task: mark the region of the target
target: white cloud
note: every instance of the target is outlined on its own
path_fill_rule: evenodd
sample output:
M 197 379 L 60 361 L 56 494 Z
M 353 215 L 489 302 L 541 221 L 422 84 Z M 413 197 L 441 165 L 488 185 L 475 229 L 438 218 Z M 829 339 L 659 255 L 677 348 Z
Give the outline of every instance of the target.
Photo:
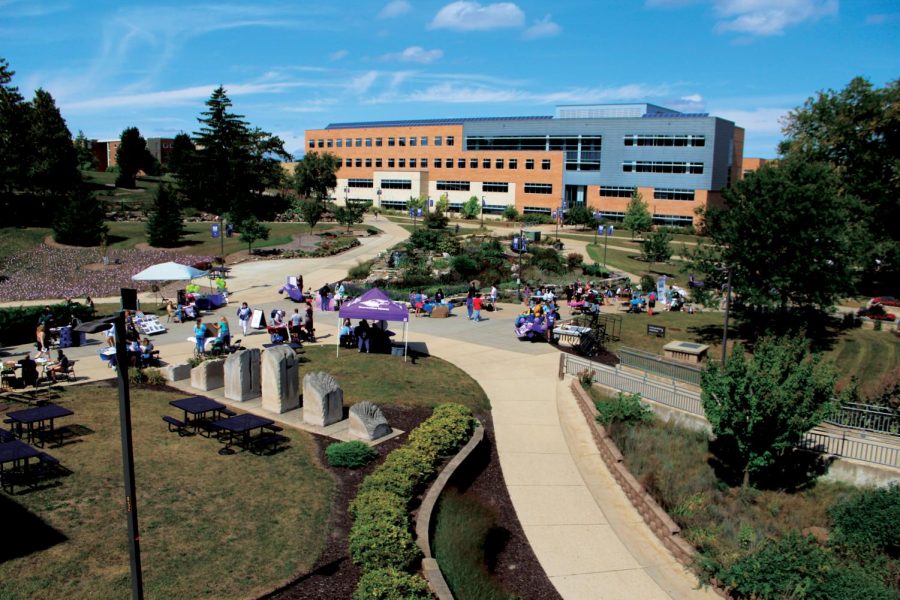
M 77 111 L 104 110 L 116 108 L 136 108 L 159 107 L 190 104 L 194 104 L 209 97 L 217 85 L 209 84 L 171 90 L 146 93 L 116 95 L 101 97 L 64 104 L 66 110 Z M 292 88 L 309 85 L 295 82 L 273 83 L 229 84 L 223 85 L 229 97 L 256 94 L 280 93 Z
M 448 29 L 456 31 L 483 31 L 501 28 L 520 27 L 524 22 L 525 16 L 522 10 L 514 3 L 504 2 L 482 5 L 477 2 L 465 0 L 458 0 L 447 5 L 440 9 L 431 22 L 428 28 L 435 29 Z
M 665 95 L 669 89 L 665 86 L 648 86 L 641 84 L 632 84 L 609 88 L 576 88 L 552 92 L 538 92 L 517 88 L 503 88 L 467 83 L 462 80 L 453 79 L 405 93 L 396 93 L 388 92 L 372 97 L 368 102 L 375 103 L 419 102 L 456 104 L 477 103 L 514 103 L 551 105 L 562 103 L 583 103 L 644 100 L 649 97 L 657 97 Z
M 439 49 L 426 50 L 419 46 L 411 46 L 398 53 L 391 53 L 383 55 L 380 59 L 384 60 L 406 62 L 411 62 L 423 64 L 428 64 L 443 57 L 443 51 Z
M 341 49 L 334 52 L 329 55 L 330 60 L 337 61 L 342 59 L 349 55 L 349 51 L 345 49 Z
M 362 75 L 353 78 L 347 86 L 348 90 L 360 94 L 366 93 L 374 84 L 378 77 L 378 71 L 370 71 Z
M 734 32 L 760 36 L 782 35 L 786 28 L 808 21 L 815 21 L 827 16 L 837 15 L 838 9 L 838 0 L 715 0 L 714 4 L 716 13 L 720 19 L 715 26 L 715 32 Z
M 523 32 L 522 38 L 526 40 L 532 40 L 536 39 L 556 36 L 562 31 L 561 27 L 556 23 L 551 20 L 551 15 L 547 14 L 543 19 L 538 20 L 530 27 Z
M 681 97 L 681 100 L 694 103 L 702 103 L 703 99 L 702 95 L 698 94 L 694 94 L 690 95 Z
M 399 16 L 408 12 L 412 9 L 412 5 L 407 0 L 392 0 L 382 8 L 377 17 L 382 19 L 389 18 L 393 18 Z
M 749 110 L 731 109 L 726 108 L 713 111 L 715 116 L 732 121 L 738 126 L 746 129 L 748 135 L 777 134 L 782 132 L 781 122 L 791 109 L 787 108 L 758 108 Z

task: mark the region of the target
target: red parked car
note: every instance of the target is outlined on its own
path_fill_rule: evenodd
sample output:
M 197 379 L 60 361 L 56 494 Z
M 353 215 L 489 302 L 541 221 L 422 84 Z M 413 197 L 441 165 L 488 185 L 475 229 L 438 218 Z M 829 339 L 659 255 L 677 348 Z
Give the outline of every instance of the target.
M 882 296 L 880 297 L 875 297 L 869 302 L 870 306 L 874 304 L 880 304 L 884 306 L 889 306 L 900 307 L 900 299 L 892 296 Z

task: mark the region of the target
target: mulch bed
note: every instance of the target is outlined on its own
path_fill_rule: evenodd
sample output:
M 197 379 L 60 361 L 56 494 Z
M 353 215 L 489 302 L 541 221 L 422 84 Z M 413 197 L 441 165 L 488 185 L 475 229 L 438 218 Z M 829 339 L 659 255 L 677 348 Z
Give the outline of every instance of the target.
M 491 506 L 497 515 L 496 527 L 507 533 L 502 547 L 492 549 L 492 573 L 506 590 L 515 595 L 532 599 L 559 599 L 558 595 L 530 548 L 506 490 L 494 441 L 493 426 L 490 413 L 476 415 L 485 425 L 485 438 L 480 452 L 467 465 L 466 469 L 454 476 L 454 485 L 466 494 L 473 494 L 482 502 Z M 329 533 L 323 553 L 312 570 L 262 598 L 276 600 L 339 598 L 352 598 L 361 570 L 349 560 L 348 537 L 351 523 L 347 508 L 355 496 L 361 482 L 389 452 L 405 443 L 407 435 L 404 434 L 377 446 L 380 456 L 376 462 L 361 470 L 331 469 L 336 484 L 331 516 L 325 528 Z M 390 407 L 381 407 L 390 424 L 408 433 L 431 415 L 431 409 Z M 324 450 L 333 440 L 315 435 L 321 462 L 327 466 Z

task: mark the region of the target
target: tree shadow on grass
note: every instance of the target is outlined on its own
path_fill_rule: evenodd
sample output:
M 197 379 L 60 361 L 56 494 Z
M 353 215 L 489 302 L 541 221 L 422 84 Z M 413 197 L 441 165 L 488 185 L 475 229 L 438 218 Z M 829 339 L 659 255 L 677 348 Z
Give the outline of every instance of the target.
M 751 482 L 754 488 L 765 490 L 777 490 L 793 493 L 812 487 L 820 476 L 825 475 L 835 459 L 819 453 L 795 448 L 787 451 L 777 459 L 774 464 L 752 477 Z M 708 464 L 712 467 L 717 479 L 730 487 L 740 487 L 743 482 L 743 475 L 739 468 L 734 468 L 737 462 L 732 446 L 720 439 L 709 441 L 709 449 L 712 455 L 708 460 Z
M 27 556 L 33 553 L 48 549 L 68 539 L 64 534 L 50 526 L 35 514 L 6 496 L 0 496 L 0 512 L 3 516 L 6 524 L 4 534 L 5 543 L 0 544 L 0 563 L 10 560 Z

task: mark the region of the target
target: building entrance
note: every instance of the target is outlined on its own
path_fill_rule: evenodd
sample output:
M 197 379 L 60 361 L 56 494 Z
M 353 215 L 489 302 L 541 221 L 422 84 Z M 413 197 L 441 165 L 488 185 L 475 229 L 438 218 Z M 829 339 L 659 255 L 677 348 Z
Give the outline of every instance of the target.
M 567 207 L 572 207 L 578 205 L 584 205 L 586 201 L 586 186 L 580 185 L 566 185 L 565 188 L 564 197 Z

